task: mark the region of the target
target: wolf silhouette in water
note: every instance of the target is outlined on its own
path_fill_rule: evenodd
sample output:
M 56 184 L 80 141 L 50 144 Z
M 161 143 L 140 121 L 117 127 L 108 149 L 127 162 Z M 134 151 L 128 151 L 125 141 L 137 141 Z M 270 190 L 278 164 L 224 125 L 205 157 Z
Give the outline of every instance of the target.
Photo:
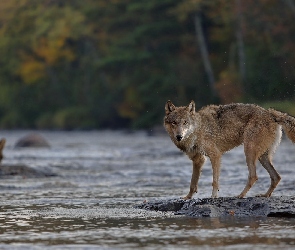
M 213 185 L 212 198 L 217 197 L 219 189 L 219 180 L 221 160 L 222 155 L 233 148 L 243 144 L 249 173 L 247 183 L 244 189 L 237 197 L 243 198 L 249 190 L 258 179 L 256 172 L 256 162 L 259 161 L 269 174 L 271 179 L 271 184 L 267 192 L 257 196 L 269 197 L 277 186 L 281 178 L 275 169 L 272 163 L 272 157 L 281 140 L 282 132 L 282 128 L 291 141 L 295 143 L 295 118 L 285 113 L 272 109 L 267 110 L 257 105 L 236 103 L 227 105 L 209 105 L 196 112 L 193 100 L 188 106 L 175 107 L 171 101 L 167 101 L 165 108 L 164 126 L 175 145 L 184 152 L 186 153 L 193 163 L 193 169 L 189 193 L 182 199 L 191 199 L 193 195 L 197 190 L 198 183 L 204 161 L 206 156 L 210 159 L 213 170 Z

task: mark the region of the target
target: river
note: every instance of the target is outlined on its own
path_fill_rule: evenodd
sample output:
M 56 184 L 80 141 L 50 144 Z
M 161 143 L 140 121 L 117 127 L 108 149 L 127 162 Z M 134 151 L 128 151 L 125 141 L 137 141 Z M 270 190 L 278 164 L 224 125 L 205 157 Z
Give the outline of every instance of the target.
M 135 205 L 151 200 L 177 198 L 188 193 L 191 174 L 191 161 L 177 149 L 166 135 L 149 136 L 143 131 L 132 132 L 118 131 L 63 132 L 59 131 L 37 131 L 50 142 L 51 148 L 14 148 L 16 141 L 31 131 L 1 131 L 1 137 L 5 137 L 7 141 L 4 151 L 3 164 L 24 164 L 39 170 L 50 171 L 57 176 L 42 178 L 32 178 L 16 175 L 9 178 L 1 178 L 0 189 L 0 249 L 170 249 L 288 249 L 295 248 L 295 218 L 234 218 L 229 219 L 211 218 L 200 219 L 178 216 L 170 212 L 166 213 L 136 209 Z M 219 197 L 234 196 L 240 193 L 246 182 L 248 173 L 242 146 L 223 155 Z M 295 183 L 295 145 L 284 138 L 274 158 L 274 164 L 282 179 L 273 196 L 295 195 L 294 187 Z M 209 161 L 206 161 L 199 184 L 199 192 L 195 197 L 211 197 L 212 170 Z M 259 179 L 247 196 L 265 192 L 271 182 L 266 171 L 258 163 L 257 170 Z

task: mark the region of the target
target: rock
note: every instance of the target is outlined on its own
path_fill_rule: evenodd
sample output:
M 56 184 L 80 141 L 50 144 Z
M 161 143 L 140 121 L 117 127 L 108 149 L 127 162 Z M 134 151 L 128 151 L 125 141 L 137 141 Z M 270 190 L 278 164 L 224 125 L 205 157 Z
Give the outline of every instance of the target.
M 215 198 L 194 199 L 186 201 L 181 199 L 160 200 L 148 202 L 141 204 L 135 207 L 142 209 L 160 211 L 170 211 L 175 212 L 176 215 L 183 215 L 191 217 L 226 217 L 230 216 L 241 217 L 295 217 L 295 197 L 288 197 L 283 196 L 279 197 L 272 197 L 268 198 L 258 197 L 251 197 L 242 199 L 231 197 Z
M 180 199 L 177 199 L 173 200 L 161 200 L 150 202 L 145 202 L 142 204 L 135 207 L 148 210 L 159 211 L 165 211 L 163 212 L 172 211 L 176 212 L 179 211 L 183 207 L 186 202 L 185 200 Z
M 48 143 L 44 137 L 37 133 L 32 133 L 27 135 L 26 135 L 16 142 L 15 147 L 50 147 L 49 143 Z
M 20 176 L 24 178 L 37 178 L 50 177 L 57 176 L 56 174 L 51 171 L 52 170 L 46 169 L 38 170 L 28 166 L 20 164 L 14 165 L 10 165 L 4 164 L 6 165 L 1 164 L 0 167 L 0 178 L 11 178 L 15 176 Z

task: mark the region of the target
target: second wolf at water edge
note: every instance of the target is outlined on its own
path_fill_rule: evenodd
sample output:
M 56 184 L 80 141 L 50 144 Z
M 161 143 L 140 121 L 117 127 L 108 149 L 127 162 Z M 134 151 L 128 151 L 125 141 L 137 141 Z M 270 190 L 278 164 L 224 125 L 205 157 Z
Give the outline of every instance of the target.
M 5 137 L 4 139 L 3 137 L 0 141 L 0 164 L 3 158 L 3 152 L 2 154 L 6 141 Z
M 188 106 L 175 107 L 171 101 L 167 101 L 165 108 L 164 126 L 170 137 L 177 147 L 187 154 L 193 163 L 193 169 L 189 193 L 182 199 L 191 199 L 193 194 L 197 192 L 197 188 L 202 166 L 205 161 L 205 155 L 209 158 L 211 162 L 213 170 L 213 185 L 212 198 L 217 197 L 219 189 L 219 180 L 221 160 L 223 153 L 243 144 L 249 173 L 247 183 L 244 189 L 237 197 L 243 198 L 249 190 L 258 179 L 256 172 L 256 162 L 259 161 L 269 174 L 271 179 L 271 184 L 267 192 L 258 196 L 266 197 L 270 197 L 279 182 L 281 178 L 275 169 L 272 163 L 272 157 L 281 140 L 282 133 L 282 129 L 293 143 L 295 143 L 295 118 L 285 113 L 272 109 L 267 110 L 257 105 L 236 103 L 227 105 L 209 105 L 196 112 L 193 100 Z

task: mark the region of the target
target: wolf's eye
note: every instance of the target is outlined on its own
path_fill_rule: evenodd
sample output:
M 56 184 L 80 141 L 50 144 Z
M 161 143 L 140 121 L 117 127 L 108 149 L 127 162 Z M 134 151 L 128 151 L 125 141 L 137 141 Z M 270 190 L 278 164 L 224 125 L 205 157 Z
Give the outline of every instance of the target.
M 185 120 L 183 124 L 186 125 L 189 123 L 186 121 Z
M 173 124 L 171 125 L 174 125 L 175 127 L 176 123 L 175 121 L 171 123 Z

